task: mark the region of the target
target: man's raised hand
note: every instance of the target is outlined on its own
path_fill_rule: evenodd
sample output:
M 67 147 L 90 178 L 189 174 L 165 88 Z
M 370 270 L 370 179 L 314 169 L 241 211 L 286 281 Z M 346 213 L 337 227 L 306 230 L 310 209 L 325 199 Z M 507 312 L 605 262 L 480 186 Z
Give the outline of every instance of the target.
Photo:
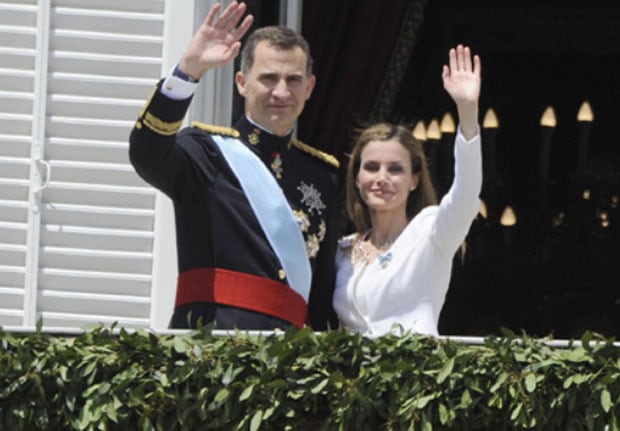
M 225 65 L 231 61 L 238 55 L 241 45 L 240 41 L 253 22 L 253 15 L 247 15 L 239 25 L 239 22 L 246 10 L 246 4 L 242 2 L 233 2 L 218 16 L 221 9 L 221 4 L 217 3 L 212 7 L 204 21 L 192 38 L 179 64 L 181 70 L 197 80 L 209 69 Z

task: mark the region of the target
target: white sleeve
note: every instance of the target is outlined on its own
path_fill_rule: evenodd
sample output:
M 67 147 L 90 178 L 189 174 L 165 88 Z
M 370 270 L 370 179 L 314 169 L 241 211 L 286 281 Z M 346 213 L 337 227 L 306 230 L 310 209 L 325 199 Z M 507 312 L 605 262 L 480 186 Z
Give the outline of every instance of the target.
M 194 93 L 198 85 L 198 83 L 187 81 L 173 75 L 171 71 L 165 78 L 160 90 L 162 94 L 174 100 L 184 100 L 190 98 Z
M 454 254 L 465 238 L 474 219 L 480 208 L 480 195 L 482 183 L 482 163 L 480 133 L 467 142 L 463 136 L 459 127 L 455 142 L 454 154 L 455 158 L 454 179 L 449 191 L 441 200 L 433 229 L 433 237 L 439 247 L 448 255 Z
M 415 308 L 412 311 L 412 315 L 415 316 L 415 320 L 412 326 L 412 331 L 418 334 L 425 335 L 438 336 L 438 323 L 435 319 L 435 315 L 432 303 L 428 300 L 424 300 L 417 303 Z

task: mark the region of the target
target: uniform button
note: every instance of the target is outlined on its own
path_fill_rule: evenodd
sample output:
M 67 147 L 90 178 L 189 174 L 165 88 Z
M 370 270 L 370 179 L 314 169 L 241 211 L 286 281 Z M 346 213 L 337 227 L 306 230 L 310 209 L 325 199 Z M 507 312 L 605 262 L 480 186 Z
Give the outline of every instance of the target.
M 286 272 L 282 269 L 281 268 L 278 272 L 278 277 L 282 280 L 284 280 L 286 277 Z

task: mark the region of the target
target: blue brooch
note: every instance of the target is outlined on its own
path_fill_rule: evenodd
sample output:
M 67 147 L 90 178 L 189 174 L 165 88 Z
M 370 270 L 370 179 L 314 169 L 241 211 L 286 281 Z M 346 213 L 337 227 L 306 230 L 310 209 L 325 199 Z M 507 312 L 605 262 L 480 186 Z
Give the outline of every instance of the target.
M 389 252 L 383 255 L 380 255 L 377 257 L 380 264 L 382 268 L 386 268 L 388 264 L 392 259 L 393 257 L 392 252 Z

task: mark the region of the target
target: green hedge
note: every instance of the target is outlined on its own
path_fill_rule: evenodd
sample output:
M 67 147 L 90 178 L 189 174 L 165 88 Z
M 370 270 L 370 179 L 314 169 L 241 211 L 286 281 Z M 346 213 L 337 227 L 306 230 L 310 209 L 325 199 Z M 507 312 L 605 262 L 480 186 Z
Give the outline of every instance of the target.
M 527 429 L 556 430 L 617 430 L 620 416 L 620 349 L 612 342 L 586 333 L 581 341 L 564 348 L 552 347 L 546 341 L 506 332 L 504 337 L 489 337 L 479 346 L 455 341 L 439 340 L 408 334 L 371 339 L 338 331 L 319 333 L 293 329 L 277 335 L 253 335 L 240 332 L 230 338 L 216 335 L 206 327 L 189 335 L 158 335 L 148 332 L 99 327 L 74 337 L 53 336 L 39 331 L 28 334 L 0 332 L 0 430 L 207 430 L 498 430 Z

